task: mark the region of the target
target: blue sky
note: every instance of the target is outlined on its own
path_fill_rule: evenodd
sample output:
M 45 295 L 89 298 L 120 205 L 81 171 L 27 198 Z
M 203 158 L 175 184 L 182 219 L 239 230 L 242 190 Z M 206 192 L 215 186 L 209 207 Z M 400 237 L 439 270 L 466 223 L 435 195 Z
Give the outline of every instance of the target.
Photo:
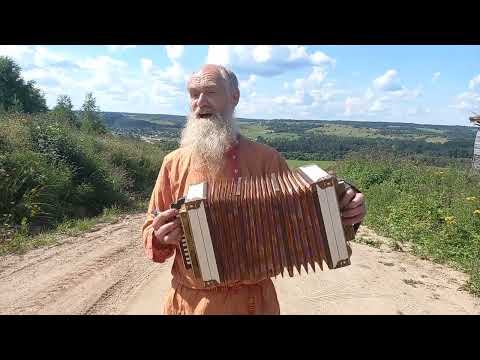
M 392 121 L 448 125 L 468 125 L 468 117 L 474 112 L 480 113 L 480 46 L 407 46 L 403 45 L 351 46 L 307 46 L 287 45 L 261 46 L 237 45 L 185 46 L 179 45 L 157 46 L 8 46 L 0 45 L 0 54 L 14 58 L 22 68 L 25 79 L 35 80 L 46 96 L 48 106 L 53 107 L 59 94 L 70 95 L 75 108 L 79 108 L 87 92 L 93 92 L 102 111 L 183 114 L 188 113 L 188 100 L 185 85 L 189 75 L 205 63 L 219 63 L 231 68 L 240 80 L 241 97 L 236 114 L 240 117 L 272 119 L 277 118 L 376 121 Z

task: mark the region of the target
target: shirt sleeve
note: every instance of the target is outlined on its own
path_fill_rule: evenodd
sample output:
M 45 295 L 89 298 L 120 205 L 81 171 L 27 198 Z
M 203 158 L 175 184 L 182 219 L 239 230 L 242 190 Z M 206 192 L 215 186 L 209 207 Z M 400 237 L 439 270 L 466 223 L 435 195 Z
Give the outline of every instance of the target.
M 171 191 L 168 171 L 165 160 L 164 160 L 158 176 L 151 196 L 145 221 L 142 227 L 142 234 L 146 256 L 154 262 L 163 263 L 174 254 L 175 247 L 170 245 L 159 246 L 154 240 L 154 230 L 152 225 L 154 217 L 152 213 L 156 210 L 160 211 L 164 211 L 168 209 L 171 202 Z

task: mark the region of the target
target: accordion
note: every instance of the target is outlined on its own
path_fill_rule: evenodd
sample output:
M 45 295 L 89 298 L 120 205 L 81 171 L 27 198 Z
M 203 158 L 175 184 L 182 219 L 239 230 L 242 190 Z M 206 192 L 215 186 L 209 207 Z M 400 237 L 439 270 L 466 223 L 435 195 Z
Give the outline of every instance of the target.
M 205 182 L 189 186 L 186 196 L 171 206 L 178 208 L 183 231 L 183 235 L 180 246 L 183 263 L 187 270 L 192 270 L 194 278 L 201 281 L 207 286 L 238 281 L 251 281 L 283 275 L 286 269 L 290 277 L 294 277 L 294 268 L 300 275 L 302 266 L 308 274 L 308 264 L 315 272 L 315 264 L 322 270 L 325 262 L 330 270 L 350 265 L 347 241 L 352 240 L 355 233 L 352 226 L 342 226 L 338 199 L 346 189 L 346 184 L 315 165 L 309 165 L 281 173 L 274 173 L 264 176 Z

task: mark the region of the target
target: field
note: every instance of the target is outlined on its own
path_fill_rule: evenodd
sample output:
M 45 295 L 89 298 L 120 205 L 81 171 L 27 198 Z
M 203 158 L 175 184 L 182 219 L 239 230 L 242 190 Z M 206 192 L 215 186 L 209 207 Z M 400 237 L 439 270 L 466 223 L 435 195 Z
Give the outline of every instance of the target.
M 465 162 L 472 158 L 476 128 L 471 126 L 452 126 L 352 121 L 300 120 L 277 119 L 269 120 L 237 118 L 241 133 L 250 139 L 264 143 L 278 149 L 287 159 L 306 160 L 320 160 L 333 161 L 341 159 L 351 153 L 364 152 L 393 153 L 399 156 L 420 156 L 432 164 L 443 165 L 451 163 L 451 159 Z M 171 150 L 178 142 L 181 131 L 185 123 L 186 116 L 161 114 L 108 113 L 102 113 L 106 125 L 114 131 L 124 135 L 139 137 L 146 137 L 166 141 L 166 150 Z
M 448 140 L 446 136 L 441 136 L 446 130 L 442 130 L 425 128 L 413 128 L 409 134 L 408 132 L 401 134 L 386 134 L 379 129 L 365 127 L 365 128 L 354 127 L 349 125 L 332 125 L 326 124 L 306 131 L 318 134 L 339 136 L 342 137 L 365 138 L 374 139 L 390 139 L 413 140 L 423 141 L 435 143 L 446 143 Z
M 287 159 L 287 162 L 289 166 L 293 169 L 304 165 L 315 164 L 319 166 L 321 168 L 325 170 L 328 170 L 334 167 L 335 162 L 331 161 L 307 161 L 301 160 Z
M 291 140 L 297 140 L 301 135 L 290 132 L 276 132 L 272 130 L 269 130 L 266 126 L 258 124 L 244 123 L 240 123 L 240 130 L 243 135 L 255 141 L 258 137 L 262 137 L 268 139 L 285 138 Z

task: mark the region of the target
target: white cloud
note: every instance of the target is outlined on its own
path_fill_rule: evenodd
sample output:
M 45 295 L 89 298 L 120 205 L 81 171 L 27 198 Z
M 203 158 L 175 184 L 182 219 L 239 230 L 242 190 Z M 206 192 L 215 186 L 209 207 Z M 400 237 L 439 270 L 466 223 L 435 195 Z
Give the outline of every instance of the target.
M 160 80 L 156 80 L 153 82 L 152 89 L 152 95 L 160 97 L 168 98 L 169 97 L 180 95 L 180 93 L 179 89 L 175 86 L 166 82 Z
M 153 67 L 153 61 L 150 59 L 145 58 L 141 58 L 141 63 L 142 73 L 145 74 L 149 74 L 151 71 Z
M 373 116 L 379 113 L 383 113 L 383 115 L 395 113 L 403 113 L 405 105 L 411 104 L 422 95 L 422 86 L 421 84 L 414 89 L 409 89 L 401 85 L 398 76 L 397 71 L 392 69 L 372 81 L 373 86 L 367 88 L 363 96 L 350 96 L 345 100 L 343 116 L 356 117 L 363 115 Z
M 126 62 L 114 59 L 108 56 L 104 56 L 100 56 L 78 61 L 76 63 L 80 68 L 85 70 L 90 73 L 91 77 L 87 80 L 83 81 L 82 84 L 85 88 L 98 89 L 106 89 L 120 78 L 123 72 L 127 69 L 128 65 Z
M 373 99 L 375 95 L 371 88 L 367 88 L 367 89 L 364 96 L 365 100 L 369 101 L 369 100 Z
M 206 62 L 213 64 L 218 64 L 226 66 L 237 72 L 254 74 L 264 76 L 272 76 L 280 74 L 292 69 L 309 66 L 321 66 L 325 67 L 334 65 L 336 61 L 320 51 L 310 54 L 305 46 L 291 45 L 260 45 L 256 46 L 248 45 L 237 45 L 233 46 L 227 45 L 210 45 Z
M 66 64 L 69 66 L 75 66 L 74 61 L 68 55 L 57 52 L 54 52 L 43 46 L 35 46 L 33 56 L 33 64 L 38 67 L 44 67 L 52 65 L 61 64 Z
M 469 89 L 473 90 L 474 89 L 478 86 L 480 85 L 480 74 L 478 75 L 469 81 Z
M 87 57 L 65 53 L 52 47 L 40 46 L 0 46 L 0 55 L 6 55 L 15 59 L 22 68 L 22 76 L 27 80 L 35 80 L 38 87 L 46 94 L 47 104 L 51 109 L 55 104 L 59 94 L 68 94 L 77 110 L 84 101 L 85 93 L 92 91 L 99 105 L 102 110 L 148 112 L 177 112 L 187 104 L 184 87 L 186 75 L 182 65 L 177 61 L 183 52 L 183 46 L 170 48 L 172 63 L 162 68 L 157 68 L 151 58 L 139 58 L 139 68 L 109 55 L 107 51 L 113 52 L 128 49 L 134 46 L 118 46 L 104 47 L 106 55 Z M 139 77 L 139 73 L 146 75 Z
M 405 100 L 413 100 L 421 96 L 422 94 L 422 87 L 421 85 L 414 89 L 408 89 L 402 86 L 401 89 L 389 92 L 390 96 Z
M 345 111 L 344 115 L 349 116 L 353 115 L 355 113 L 364 113 L 365 103 L 364 99 L 357 97 L 348 96 L 346 100 L 345 101 Z
M 136 48 L 136 45 L 107 45 L 108 49 L 113 52 L 120 51 L 132 48 Z
M 326 65 L 331 64 L 329 65 L 335 66 L 336 62 L 334 59 L 328 56 L 322 52 L 321 51 L 317 51 L 312 55 L 310 56 L 311 60 L 314 65 Z
M 273 97 L 273 102 L 281 106 L 275 110 L 289 118 L 301 118 L 329 116 L 334 117 L 334 114 L 339 112 L 343 107 L 343 101 L 339 100 L 340 96 L 346 93 L 344 90 L 338 89 L 333 81 L 326 82 L 328 73 L 326 68 L 316 65 L 311 67 L 311 71 L 306 74 L 304 78 L 298 78 L 290 82 L 283 82 L 283 89 L 290 93 L 279 94 Z
M 67 73 L 64 69 L 53 67 L 47 67 L 43 68 L 34 68 L 30 70 L 24 71 L 22 74 L 25 80 L 33 80 L 40 83 L 44 85 L 55 86 L 59 86 L 67 90 L 70 86 L 74 86 L 75 82 Z
M 108 68 L 115 68 L 115 69 L 128 67 L 128 65 L 126 62 L 112 58 L 111 57 L 102 55 L 97 57 L 88 58 L 84 60 L 77 61 L 77 64 L 82 68 L 94 71 L 104 70 Z
M 258 63 L 262 63 L 266 62 L 271 59 L 273 47 L 271 46 L 258 46 L 253 49 L 252 53 L 254 60 Z
M 343 90 L 335 88 L 335 87 L 333 83 L 327 83 L 320 88 L 311 90 L 310 95 L 315 99 L 315 103 L 318 104 L 322 103 L 326 103 L 337 100 L 339 96 L 345 94 L 346 92 L 347 91 Z
M 15 60 L 18 61 L 22 60 L 26 55 L 34 54 L 34 50 L 32 46 L 18 45 L 0 45 L 0 56 L 5 56 L 10 57 Z
M 472 91 L 467 91 L 457 95 L 454 99 L 454 103 L 448 107 L 450 107 L 458 110 L 475 111 L 480 109 L 480 94 L 476 93 Z
M 314 66 L 312 71 L 309 75 L 307 79 L 307 81 L 311 82 L 315 82 L 320 83 L 324 80 L 327 75 L 327 73 L 324 68 L 318 66 Z
M 178 60 L 183 54 L 184 50 L 184 46 L 182 45 L 167 45 L 165 46 L 168 58 L 172 61 Z
M 416 116 L 425 115 L 431 113 L 430 108 L 419 105 L 420 106 L 418 106 L 411 108 L 408 109 L 406 114 L 409 116 Z
M 247 80 L 241 80 L 239 84 L 241 90 L 242 89 L 248 90 L 252 88 L 256 82 L 257 78 L 256 75 L 251 74 Z
M 246 96 L 242 96 L 238 105 L 236 109 L 236 113 L 238 117 L 254 117 L 261 116 L 264 118 L 272 117 L 274 114 L 275 108 L 272 104 L 272 99 L 270 94 L 266 95 L 254 92 Z
M 383 103 L 380 99 L 377 99 L 372 105 L 369 109 L 368 111 L 371 112 L 381 112 L 385 110 L 385 107 Z
M 304 105 L 308 106 L 312 104 L 314 100 L 314 99 L 311 95 L 306 92 L 301 90 L 297 90 L 293 95 L 287 95 L 277 96 L 273 98 L 273 102 L 279 105 Z
M 185 82 L 186 73 L 182 66 L 179 63 L 175 62 L 173 64 L 169 66 L 164 69 L 156 71 L 154 73 L 159 79 L 172 82 L 178 85 L 183 85 Z
M 435 72 L 434 74 L 433 72 L 432 78 L 432 82 L 436 82 L 440 76 L 442 74 L 439 72 Z
M 373 82 L 373 85 L 375 89 L 385 91 L 394 91 L 401 90 L 402 86 L 400 85 L 400 81 L 398 77 L 397 71 L 395 69 L 391 69 L 381 76 L 376 78 Z

